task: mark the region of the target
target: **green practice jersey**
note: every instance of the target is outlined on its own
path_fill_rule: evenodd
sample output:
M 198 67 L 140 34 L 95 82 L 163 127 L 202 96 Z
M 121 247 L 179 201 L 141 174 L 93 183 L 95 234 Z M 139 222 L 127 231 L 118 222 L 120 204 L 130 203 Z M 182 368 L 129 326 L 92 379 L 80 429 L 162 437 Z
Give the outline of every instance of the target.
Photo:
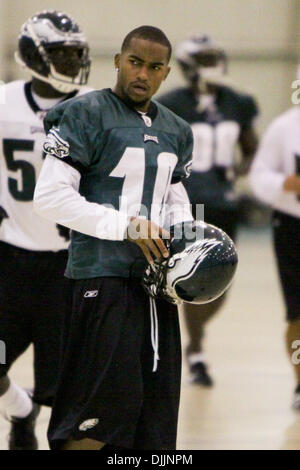
M 191 178 L 184 182 L 192 203 L 202 203 L 209 207 L 221 209 L 237 209 L 237 200 L 234 193 L 233 169 L 236 161 L 236 145 L 239 141 L 240 135 L 242 131 L 252 126 L 253 120 L 258 114 L 257 104 L 252 96 L 238 92 L 226 86 L 219 86 L 215 98 L 206 109 L 201 109 L 199 102 L 194 93 L 188 88 L 178 88 L 159 97 L 158 101 L 167 107 L 190 124 L 194 135 L 194 151 Z
M 180 181 L 187 176 L 192 157 L 193 139 L 192 131 L 187 123 L 162 105 L 152 102 L 146 115 L 138 112 L 130 107 L 110 90 L 105 90 L 92 92 L 59 105 L 52 109 L 45 118 L 45 130 L 55 141 L 55 149 L 50 153 L 78 170 L 81 175 L 79 192 L 87 201 L 111 207 L 130 216 L 142 216 L 161 225 L 161 216 L 164 206 L 167 202 L 171 185 Z M 130 277 L 140 277 L 146 264 L 146 259 L 138 246 L 127 240 L 115 241 L 101 239 L 73 231 L 66 273 L 67 277 L 78 279 L 105 276 Z

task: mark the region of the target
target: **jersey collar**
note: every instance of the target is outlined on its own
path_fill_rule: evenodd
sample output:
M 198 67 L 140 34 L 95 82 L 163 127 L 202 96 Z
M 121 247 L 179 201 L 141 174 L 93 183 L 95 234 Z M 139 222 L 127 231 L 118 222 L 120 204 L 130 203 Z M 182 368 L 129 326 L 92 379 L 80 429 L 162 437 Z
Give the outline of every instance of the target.
M 147 112 L 145 115 L 151 118 L 152 122 L 153 122 L 157 115 L 158 111 L 157 105 L 152 101 L 151 101 Z M 141 119 L 142 117 L 142 116 L 135 108 L 130 105 L 125 101 L 115 94 L 111 88 L 109 88 L 105 90 L 109 92 L 112 94 L 130 109 L 136 113 Z
M 45 111 L 41 109 L 36 102 L 33 97 L 31 90 L 31 86 L 32 82 L 26 82 L 24 85 L 24 91 L 27 102 L 30 107 L 34 113 L 42 112 Z M 72 98 L 76 96 L 78 92 L 76 89 L 75 91 L 65 96 L 61 101 L 62 102 L 68 99 Z

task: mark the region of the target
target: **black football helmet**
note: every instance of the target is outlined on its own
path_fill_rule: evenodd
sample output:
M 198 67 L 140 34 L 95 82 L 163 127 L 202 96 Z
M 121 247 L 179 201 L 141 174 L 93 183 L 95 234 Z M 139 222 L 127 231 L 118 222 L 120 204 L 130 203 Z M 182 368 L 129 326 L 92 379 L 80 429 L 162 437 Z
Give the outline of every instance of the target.
M 63 93 L 71 93 L 87 83 L 89 74 L 91 61 L 89 55 L 89 47 L 85 36 L 75 21 L 68 15 L 64 13 L 56 11 L 44 11 L 35 15 L 26 21 L 22 27 L 18 42 L 18 50 L 15 54 L 15 58 L 18 63 L 29 70 L 32 76 L 50 84 L 54 88 Z M 72 48 L 76 50 L 76 55 L 67 59 L 70 71 L 70 73 L 61 73 L 56 69 L 58 57 L 55 66 L 52 54 L 58 48 Z M 62 68 L 67 65 L 62 63 L 66 60 L 62 53 L 61 64 Z
M 190 83 L 194 83 L 200 81 L 218 85 L 226 82 L 225 76 L 227 69 L 227 59 L 224 51 L 213 39 L 206 35 L 195 35 L 179 43 L 175 55 L 177 61 L 182 71 L 184 76 Z
M 142 283 L 146 291 L 153 297 L 159 297 L 179 305 L 184 302 L 196 304 L 202 304 L 210 302 L 222 295 L 232 282 L 237 266 L 238 259 L 235 245 L 228 235 L 220 229 L 201 221 L 185 223 L 178 233 L 182 233 L 182 237 L 173 236 L 169 245 L 170 255 L 169 259 L 160 262 L 156 261 L 146 269 Z M 194 231 L 194 239 L 190 234 Z

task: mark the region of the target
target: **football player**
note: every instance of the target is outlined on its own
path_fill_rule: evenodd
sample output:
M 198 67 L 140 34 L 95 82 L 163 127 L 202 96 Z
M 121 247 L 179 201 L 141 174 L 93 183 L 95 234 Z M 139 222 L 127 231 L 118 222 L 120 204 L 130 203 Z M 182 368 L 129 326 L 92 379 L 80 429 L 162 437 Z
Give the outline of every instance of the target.
M 35 186 L 45 155 L 43 151 L 44 134 L 43 119 L 47 111 L 58 103 L 90 91 L 86 86 L 90 67 L 89 48 L 85 37 L 74 20 L 65 13 L 54 11 L 44 11 L 33 16 L 22 26 L 16 54 L 16 61 L 28 70 L 32 78 L 27 82 L 20 80 L 9 83 L 4 86 L 5 103 L 0 105 L 0 189 L 1 220 L 0 233 L 0 256 L 1 260 L 0 283 L 0 339 L 6 344 L 6 364 L 0 364 L 0 409 L 5 418 L 12 423 L 9 438 L 9 448 L 14 450 L 37 449 L 37 442 L 34 432 L 35 421 L 41 405 L 51 405 L 56 385 L 60 346 L 60 338 L 65 307 L 65 297 L 69 286 L 63 275 L 66 263 L 69 235 L 68 230 L 38 216 L 33 209 L 33 195 Z M 33 397 L 9 379 L 7 373 L 14 362 L 32 342 L 34 349 L 34 383 Z
M 294 106 L 274 120 L 266 131 L 256 155 L 250 173 L 250 180 L 253 191 L 259 199 L 273 208 L 273 220 L 272 224 L 274 249 L 286 308 L 286 314 L 287 326 L 285 343 L 294 370 L 296 382 L 292 405 L 294 409 L 300 410 L 300 365 L 299 356 L 300 334 L 300 143 L 299 126 L 300 110 L 298 106 Z
M 180 390 L 181 348 L 177 307 L 163 300 L 152 301 L 142 288 L 141 281 L 147 262 L 152 263 L 154 258 L 169 257 L 164 240 L 170 234 L 163 228 L 165 220 L 169 220 L 171 225 L 193 219 L 189 207 L 189 202 L 181 180 L 187 176 L 193 145 L 192 131 L 187 123 L 163 106 L 154 102 L 152 98 L 168 75 L 171 44 L 163 32 L 153 26 L 142 26 L 130 32 L 124 39 L 120 53 L 115 56 L 117 79 L 114 89 L 100 90 L 59 105 L 48 113 L 44 123 L 48 134 L 44 147 L 47 154 L 35 191 L 35 205 L 38 213 L 73 230 L 66 275 L 73 280 L 73 308 L 60 378 L 48 433 L 51 449 L 100 449 L 106 444 L 121 447 L 141 449 L 174 449 L 176 445 L 177 422 Z
M 212 39 L 205 35 L 197 35 L 182 41 L 176 50 L 176 58 L 187 84 L 186 87 L 178 88 L 159 97 L 159 101 L 185 120 L 191 125 L 194 136 L 194 147 L 191 177 L 184 183 L 192 205 L 195 218 L 203 218 L 200 205 L 204 204 L 204 215 L 205 221 L 223 229 L 231 238 L 235 239 L 238 215 L 238 201 L 234 189 L 234 180 L 237 175 L 247 171 L 257 145 L 257 140 L 253 125 L 253 121 L 258 112 L 256 104 L 252 97 L 238 92 L 228 85 L 226 56 L 222 48 Z M 192 382 L 206 386 L 211 386 L 213 382 L 208 370 L 202 344 L 205 324 L 218 311 L 224 300 L 224 296 L 213 302 L 203 306 L 185 305 L 184 309 L 189 338 L 186 353 Z M 238 143 L 243 157 L 241 163 L 237 168 L 235 154 L 235 148 Z

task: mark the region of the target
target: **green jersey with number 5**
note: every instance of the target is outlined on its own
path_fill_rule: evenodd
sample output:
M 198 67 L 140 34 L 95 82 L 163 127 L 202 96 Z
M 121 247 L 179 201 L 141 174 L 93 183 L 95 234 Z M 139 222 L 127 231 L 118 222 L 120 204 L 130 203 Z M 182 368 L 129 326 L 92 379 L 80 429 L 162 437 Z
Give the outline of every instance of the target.
M 109 89 L 95 91 L 57 106 L 50 111 L 45 119 L 45 129 L 49 134 L 53 151 L 48 152 L 75 168 L 81 174 L 79 192 L 87 201 L 109 206 L 130 216 L 142 216 L 162 225 L 161 213 L 167 200 L 171 185 L 179 182 L 188 175 L 193 145 L 192 131 L 186 122 L 158 103 L 151 102 L 147 114 L 138 112 L 125 103 Z M 127 240 L 115 241 L 99 239 L 73 231 L 66 276 L 73 278 L 83 278 L 103 276 L 119 276 L 123 277 L 140 276 L 145 264 L 145 258 L 139 247 Z

